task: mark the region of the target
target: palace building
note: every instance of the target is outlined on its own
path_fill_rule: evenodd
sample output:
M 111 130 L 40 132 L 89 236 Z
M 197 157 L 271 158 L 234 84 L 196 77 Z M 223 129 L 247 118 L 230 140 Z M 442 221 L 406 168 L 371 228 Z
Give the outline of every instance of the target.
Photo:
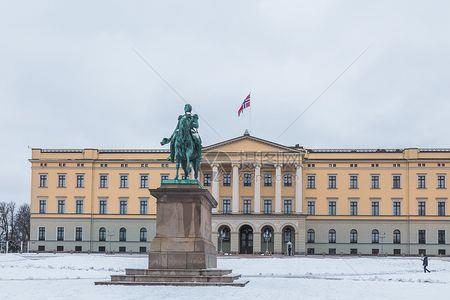
M 445 255 L 450 253 L 449 235 L 450 231 L 450 217 L 447 210 L 450 193 L 447 187 L 447 180 L 450 169 L 450 149 L 310 149 L 299 146 L 285 146 L 245 134 L 239 137 L 204 147 L 200 183 L 211 192 L 220 205 L 213 211 L 213 239 L 219 252 L 248 254 L 255 253 L 286 253 L 289 240 L 297 254 L 334 254 Z M 175 166 L 167 160 L 169 150 L 49 149 L 33 149 L 31 160 L 31 232 L 30 251 L 147 252 L 155 231 L 156 204 L 148 189 L 158 187 L 162 179 L 175 177 Z

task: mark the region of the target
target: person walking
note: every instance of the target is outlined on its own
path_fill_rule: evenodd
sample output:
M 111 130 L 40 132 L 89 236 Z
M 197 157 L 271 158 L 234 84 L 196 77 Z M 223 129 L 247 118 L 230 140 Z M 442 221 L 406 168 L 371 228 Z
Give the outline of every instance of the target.
M 424 259 L 422 259 L 424 271 L 424 273 L 428 273 L 426 272 L 430 273 L 431 272 L 427 269 L 428 265 L 428 258 L 425 254 L 423 258 Z
M 292 243 L 293 242 L 289 241 L 287 243 L 288 256 L 291 256 L 292 254 Z

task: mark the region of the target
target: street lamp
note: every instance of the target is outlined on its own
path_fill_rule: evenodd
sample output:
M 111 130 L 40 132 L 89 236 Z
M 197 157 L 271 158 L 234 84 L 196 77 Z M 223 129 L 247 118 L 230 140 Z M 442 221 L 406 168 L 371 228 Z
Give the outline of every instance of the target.
M 223 241 L 225 237 L 225 233 L 223 229 L 223 227 L 219 232 L 220 248 L 220 249 L 219 253 L 223 253 Z
M 113 235 L 114 237 L 114 231 L 109 231 L 108 229 L 109 243 L 109 253 L 111 253 L 111 244 L 112 240 L 111 242 Z
M 268 244 L 270 239 L 271 239 L 272 235 L 271 231 L 267 228 L 266 229 L 263 234 L 263 237 L 266 244 L 266 251 L 265 253 L 266 255 L 269 254 Z

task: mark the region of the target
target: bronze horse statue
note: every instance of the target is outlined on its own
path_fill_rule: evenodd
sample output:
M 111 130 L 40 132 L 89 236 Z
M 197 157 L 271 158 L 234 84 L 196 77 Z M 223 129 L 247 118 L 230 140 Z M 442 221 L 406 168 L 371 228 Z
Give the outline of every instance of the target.
M 199 126 L 197 114 L 191 115 L 192 108 L 190 104 L 186 104 L 184 109 L 186 114 L 178 116 L 178 124 L 170 138 L 164 138 L 161 143 L 162 146 L 170 142 L 170 147 L 171 153 L 169 160 L 176 163 L 176 173 L 175 180 L 179 180 L 179 172 L 180 164 L 184 172 L 184 176 L 187 180 L 193 168 L 194 174 L 194 178 L 198 181 L 198 176 L 200 164 L 202 158 L 201 151 L 201 139 L 198 133 L 198 128 Z

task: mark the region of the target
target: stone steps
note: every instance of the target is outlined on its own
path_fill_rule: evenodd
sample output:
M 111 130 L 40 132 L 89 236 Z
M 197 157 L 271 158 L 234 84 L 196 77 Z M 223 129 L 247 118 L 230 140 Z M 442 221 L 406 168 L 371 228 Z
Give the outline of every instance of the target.
M 111 282 L 211 282 L 226 283 L 230 283 L 240 278 L 240 275 L 209 276 L 211 275 L 204 276 L 178 275 L 159 275 L 153 274 L 155 275 L 111 275 Z
M 95 285 L 115 285 L 136 286 L 192 286 L 219 286 L 226 287 L 224 286 L 239 287 L 244 287 L 250 281 L 246 280 L 238 280 L 233 282 L 123 282 L 117 281 L 115 282 L 111 281 L 95 282 Z
M 221 276 L 231 274 L 233 270 L 221 269 L 125 269 L 126 275 L 152 275 L 165 276 L 176 275 L 197 276 Z
M 111 281 L 99 282 L 94 283 L 97 285 L 163 285 L 186 286 L 231 286 L 242 287 L 246 285 L 249 281 L 240 280 L 241 274 L 232 274 L 232 271 L 227 269 L 126 269 L 126 274 L 122 275 L 111 275 Z

